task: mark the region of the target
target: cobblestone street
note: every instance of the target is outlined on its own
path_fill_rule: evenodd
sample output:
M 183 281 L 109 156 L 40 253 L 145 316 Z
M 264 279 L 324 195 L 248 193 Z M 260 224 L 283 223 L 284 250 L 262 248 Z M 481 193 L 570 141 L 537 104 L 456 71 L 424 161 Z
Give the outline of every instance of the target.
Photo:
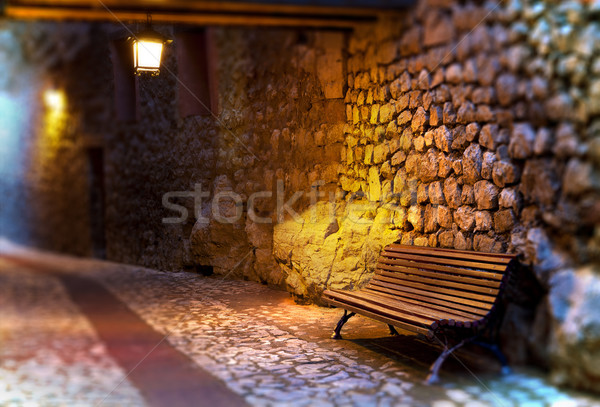
M 255 406 L 351 406 L 527 406 L 600 406 L 600 400 L 581 393 L 563 391 L 548 384 L 539 373 L 519 369 L 507 376 L 500 376 L 494 361 L 472 351 L 458 354 L 461 363 L 449 360 L 442 370 L 442 385 L 423 386 L 428 366 L 437 356 L 429 347 L 408 337 L 390 338 L 386 326 L 357 316 L 346 325 L 342 342 L 328 338 L 340 314 L 340 310 L 297 305 L 284 293 L 255 283 L 203 277 L 192 273 L 169 273 L 105 262 L 75 259 L 33 252 L 3 244 L 0 270 L 0 406 L 13 406 L 163 405 L 171 397 L 178 396 L 171 405 L 201 405 L 215 393 L 224 400 L 239 400 Z M 161 400 L 152 395 L 151 378 L 138 374 L 150 367 L 140 363 L 131 368 L 105 343 L 103 331 L 71 292 L 65 278 L 52 272 L 59 270 L 69 276 L 83 277 L 112 294 L 115 302 L 122 302 L 161 338 L 183 358 L 173 366 L 192 360 L 204 386 L 202 399 L 197 399 L 197 390 L 166 389 Z M 157 368 L 153 374 L 168 384 L 171 367 Z M 126 337 L 129 324 L 119 324 L 114 322 Z M 232 405 L 225 401 L 211 404 Z

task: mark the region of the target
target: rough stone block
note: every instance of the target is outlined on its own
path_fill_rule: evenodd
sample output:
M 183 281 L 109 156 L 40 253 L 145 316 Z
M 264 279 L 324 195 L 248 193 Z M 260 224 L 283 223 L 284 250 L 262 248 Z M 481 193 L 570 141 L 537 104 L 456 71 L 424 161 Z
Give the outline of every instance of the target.
M 491 214 L 487 211 L 476 211 L 475 214 L 475 230 L 476 232 L 480 231 L 485 232 L 489 230 L 493 227 L 493 222 Z
M 444 103 L 443 114 L 443 123 L 446 124 L 450 125 L 455 123 L 457 118 L 456 113 L 453 106 L 451 102 L 446 102 Z
M 405 110 L 401 112 L 397 118 L 397 125 L 399 126 L 403 126 L 410 122 L 412 118 L 412 114 L 409 110 Z
M 377 63 L 386 65 L 392 63 L 396 58 L 398 54 L 398 45 L 396 41 L 390 40 L 379 45 L 376 53 L 376 57 Z
M 421 152 L 423 152 L 425 148 L 425 138 L 422 136 L 420 136 L 415 138 L 414 143 L 413 141 L 416 151 Z
M 442 117 L 443 114 L 442 109 L 438 106 L 431 106 L 430 109 L 430 125 L 433 126 L 437 126 L 441 124 L 442 124 L 443 116 Z
M 588 162 L 583 162 L 576 158 L 572 158 L 567 164 L 567 165 L 563 179 L 563 189 L 565 194 L 572 196 L 577 196 L 582 194 L 595 188 L 600 190 L 600 174 L 594 170 L 592 163 Z
M 429 72 L 428 73 L 425 69 L 420 71 L 417 83 L 417 88 L 423 90 L 428 90 L 430 89 L 431 79 Z
M 441 232 L 438 237 L 438 240 L 441 247 L 448 248 L 454 248 L 454 232 L 450 230 L 446 230 L 446 231 Z
M 460 84 L 463 80 L 463 74 L 462 67 L 459 63 L 455 63 L 447 67 L 445 72 L 446 76 L 446 80 L 448 83 L 455 84 Z
M 465 126 L 461 125 L 455 127 L 452 131 L 452 137 L 453 139 L 451 147 L 454 150 L 463 150 L 469 145 L 469 141 L 467 140 L 467 136 Z
M 475 217 L 473 208 L 465 205 L 466 206 L 461 206 L 455 211 L 454 216 L 454 220 L 461 230 L 468 231 L 472 231 L 475 225 Z
M 494 214 L 494 228 L 497 233 L 503 233 L 508 232 L 512 230 L 515 224 L 516 219 L 512 210 L 510 209 L 505 209 L 499 211 Z
M 418 134 L 422 134 L 429 119 L 427 112 L 420 105 L 417 110 L 413 116 L 411 126 L 412 132 Z
M 516 188 L 505 188 L 500 192 L 499 203 L 500 207 L 505 208 L 511 208 L 516 214 L 520 213 L 523 204 L 522 200 L 522 196 Z
M 417 203 L 422 204 L 426 203 L 429 201 L 429 197 L 428 192 L 429 186 L 426 184 L 421 183 L 418 187 L 417 192 Z
M 461 203 L 464 205 L 471 205 L 475 203 L 474 192 L 474 188 L 472 185 L 466 184 L 462 186 Z
M 450 18 L 446 15 L 434 9 L 427 14 L 425 21 L 423 44 L 428 47 L 452 42 L 455 38 L 455 29 Z
M 419 171 L 415 174 L 424 182 L 431 182 L 437 178 L 439 166 L 439 162 L 436 153 L 430 149 L 421 157 L 420 162 Z
M 495 150 L 497 145 L 499 142 L 498 138 L 499 128 L 498 124 L 487 124 L 482 127 L 479 137 L 479 144 L 486 148 L 490 150 Z
M 472 238 L 468 236 L 464 232 L 460 231 L 455 232 L 454 243 L 454 248 L 460 250 L 471 250 L 472 248 Z
M 407 221 L 411 224 L 416 232 L 423 232 L 424 228 L 424 210 L 422 206 L 416 205 L 412 205 L 408 211 Z
M 481 179 L 481 175 L 482 161 L 483 156 L 481 148 L 478 144 L 473 143 L 466 149 L 463 155 L 463 175 L 466 183 L 474 184 L 476 182 Z
M 496 161 L 493 166 L 493 170 L 492 174 L 493 180 L 496 185 L 500 187 L 517 183 L 520 180 L 521 174 L 520 168 L 514 164 L 510 162 L 504 161 Z
M 535 133 L 532 127 L 529 123 L 519 123 L 514 126 L 509 145 L 509 153 L 511 157 L 518 159 L 526 159 L 533 155 L 533 145 L 535 141 Z
M 471 102 L 467 101 L 461 104 L 457 113 L 456 120 L 459 123 L 466 124 L 475 120 L 476 119 L 475 114 L 476 114 L 475 107 Z
M 403 163 L 406 159 L 406 153 L 403 151 L 398 151 L 394 153 L 391 160 L 391 165 L 393 166 L 397 166 Z
M 375 167 L 371 167 L 368 174 L 369 194 L 369 201 L 379 201 L 381 194 L 381 190 L 380 175 L 378 169 Z
M 496 92 L 499 103 L 503 106 L 510 106 L 511 104 L 516 98 L 518 94 L 517 89 L 518 82 L 515 76 L 511 74 L 504 74 L 499 76 L 496 82 Z
M 494 89 L 491 87 L 480 87 L 475 89 L 474 89 L 471 96 L 473 103 L 480 105 L 480 104 L 489 105 L 496 101 L 496 95 Z
M 445 204 L 445 200 L 443 192 L 443 186 L 442 182 L 438 181 L 430 183 L 429 186 L 429 199 L 432 204 L 441 205 Z
M 505 247 L 504 243 L 488 236 L 484 235 L 476 234 L 473 239 L 473 246 L 475 251 L 485 252 L 500 253 L 504 252 L 504 247 Z
M 414 25 L 414 26 L 404 33 L 400 43 L 400 52 L 402 56 L 406 56 L 414 54 L 418 54 L 421 50 L 422 27 L 418 25 Z
M 481 174 L 482 178 L 489 180 L 492 179 L 493 173 L 493 167 L 497 160 L 495 153 L 489 152 L 485 152 L 483 155 Z
M 474 186 L 475 200 L 477 204 L 477 208 L 480 210 L 485 209 L 496 209 L 498 206 L 498 201 L 499 189 L 493 184 L 488 181 L 482 181 L 476 182 Z
M 554 154 L 560 157 L 568 156 L 572 156 L 577 154 L 581 144 L 578 137 L 574 127 L 572 123 L 562 122 L 558 127 L 556 131 L 556 136 L 554 145 L 553 150 Z
M 373 152 L 373 161 L 376 165 L 377 164 L 384 162 L 389 157 L 390 153 L 387 143 L 382 143 L 374 147 Z
M 447 203 L 450 208 L 457 208 L 461 205 L 461 201 L 462 189 L 455 177 L 451 177 L 444 180 L 444 187 L 443 192 Z
M 371 124 L 375 124 L 379 123 L 379 115 L 380 105 L 376 104 L 375 104 L 371 106 L 370 122 Z
M 480 128 L 479 124 L 475 123 L 471 123 L 466 126 L 465 131 L 466 129 L 466 136 L 468 141 L 471 142 L 475 140 L 479 134 L 480 130 Z
M 438 175 L 440 178 L 444 178 L 444 179 L 450 175 L 452 171 L 452 160 L 448 157 L 447 157 L 445 153 L 441 152 L 438 152 L 437 157 L 438 155 L 438 164 L 439 162 L 438 171 Z
M 546 207 L 553 205 L 557 197 L 557 193 L 560 187 L 559 179 L 556 172 L 556 168 L 552 161 L 548 159 L 538 159 L 536 160 L 528 160 L 525 164 L 519 189 L 524 198 L 527 202 L 534 202 Z
M 445 152 L 449 152 L 452 144 L 452 134 L 447 127 L 443 125 L 439 127 L 435 130 L 434 135 L 436 147 L 440 150 Z
M 424 215 L 425 219 L 424 229 L 425 233 L 432 233 L 436 232 L 439 228 L 437 212 L 438 210 L 436 206 L 432 205 L 427 205 L 425 209 Z
M 552 134 L 550 130 L 546 128 L 541 128 L 537 131 L 536 135 L 533 148 L 536 155 L 543 155 L 548 153 L 551 149 L 553 142 L 553 138 Z

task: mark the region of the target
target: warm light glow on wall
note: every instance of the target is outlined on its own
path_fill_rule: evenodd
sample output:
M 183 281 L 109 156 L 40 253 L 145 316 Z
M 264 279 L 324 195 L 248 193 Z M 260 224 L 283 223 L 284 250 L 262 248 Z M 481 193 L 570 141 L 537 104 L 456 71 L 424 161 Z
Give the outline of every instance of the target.
M 66 127 L 67 113 L 67 103 L 65 94 L 62 90 L 54 89 L 47 89 L 43 95 L 43 99 L 45 107 L 44 122 L 44 131 L 46 148 L 48 144 L 53 145 L 57 145 L 61 139 Z

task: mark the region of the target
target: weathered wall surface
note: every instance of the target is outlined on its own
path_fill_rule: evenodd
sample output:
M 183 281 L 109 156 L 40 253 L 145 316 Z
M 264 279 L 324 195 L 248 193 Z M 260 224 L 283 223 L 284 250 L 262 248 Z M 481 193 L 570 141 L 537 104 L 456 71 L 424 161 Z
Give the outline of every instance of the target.
M 82 255 L 91 255 L 86 148 L 86 137 L 89 128 L 99 128 L 93 118 L 96 113 L 92 111 L 95 102 L 102 99 L 102 87 L 93 79 L 99 70 L 87 57 L 91 29 L 88 25 L 26 24 L 2 21 L 0 25 L 0 63 L 2 70 L 0 81 L 0 223 L 0 234 L 19 242 L 53 250 Z

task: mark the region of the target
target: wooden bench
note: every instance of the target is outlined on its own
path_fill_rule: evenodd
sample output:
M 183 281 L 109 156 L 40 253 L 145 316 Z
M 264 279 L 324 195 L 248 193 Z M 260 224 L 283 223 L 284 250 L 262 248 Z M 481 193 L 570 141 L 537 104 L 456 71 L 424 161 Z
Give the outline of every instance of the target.
M 445 349 L 432 365 L 427 381 L 431 383 L 438 380 L 438 371 L 445 359 L 455 350 L 469 342 L 475 342 L 493 351 L 503 365 L 503 370 L 508 370 L 506 360 L 495 344 L 502 305 L 501 294 L 510 273 L 518 264 L 515 255 L 466 251 L 392 244 L 384 248 L 377 263 L 374 275 L 365 287 L 357 291 L 350 291 L 330 289 L 324 291 L 322 299 L 325 303 L 344 309 L 344 314 L 334 330 L 333 339 L 341 339 L 341 329 L 348 320 L 357 313 L 389 325 L 391 335 L 399 334 L 394 327 L 422 335 L 430 341 L 438 342 Z M 477 338 L 485 338 L 487 342 L 476 342 Z

